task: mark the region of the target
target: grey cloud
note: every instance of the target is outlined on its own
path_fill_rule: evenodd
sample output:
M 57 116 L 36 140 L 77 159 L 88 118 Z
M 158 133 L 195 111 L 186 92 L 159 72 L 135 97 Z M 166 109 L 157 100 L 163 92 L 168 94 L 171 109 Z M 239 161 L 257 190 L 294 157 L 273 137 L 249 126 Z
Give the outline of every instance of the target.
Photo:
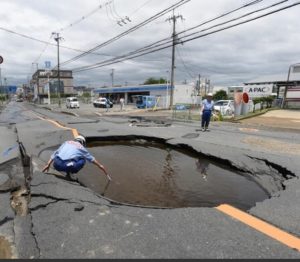
M 300 42 L 298 15 L 300 7 L 296 7 L 278 14 L 222 32 L 195 40 L 178 46 L 179 53 L 176 57 L 176 81 L 181 82 L 186 79 L 190 81 L 196 80 L 190 77 L 199 74 L 210 77 L 212 83 L 219 85 L 239 84 L 265 74 L 286 73 L 290 64 L 300 61 L 297 56 L 300 52 Z M 0 22 L 7 27 L 44 40 L 48 40 L 51 32 L 65 26 L 91 11 L 99 5 L 99 0 L 88 1 L 78 0 L 53 1 L 39 0 L 1 0 L 0 6 Z M 117 35 L 176 1 L 172 0 L 163 1 L 153 0 L 132 15 L 133 23 L 123 27 L 119 26 L 108 17 L 105 10 L 101 10 L 81 23 L 65 30 L 61 34 L 65 40 L 60 44 L 75 48 L 86 50 Z M 166 77 L 166 72 L 171 66 L 171 48 L 159 52 L 125 62 L 75 74 L 75 84 L 89 84 L 99 86 L 110 83 L 110 68 L 115 68 L 115 80 L 117 84 L 130 83 L 142 83 L 147 77 Z M 26 83 L 28 75 L 32 70 L 32 63 L 41 53 L 45 45 L 22 38 L 0 31 L 0 55 L 5 56 L 5 63 L 1 67 L 6 77 L 17 84 Z M 170 15 L 167 15 L 135 32 L 96 52 L 113 56 L 122 55 L 156 41 L 171 36 L 171 24 L 165 21 Z M 235 8 L 249 1 L 218 0 L 212 1 L 206 0 L 198 1 L 194 0 L 180 8 L 175 12 L 184 15 L 185 21 L 178 21 L 177 25 L 178 31 L 183 30 L 231 9 Z M 146 1 L 128 0 L 115 0 L 115 5 L 119 14 L 124 15 L 129 15 Z M 91 55 L 66 66 L 66 68 L 72 68 L 104 61 L 110 57 Z M 43 67 L 44 61 L 49 60 L 56 66 L 56 47 L 49 47 L 41 56 L 38 66 Z M 61 48 L 61 61 L 68 60 L 79 53 Z M 275 2 L 275 0 L 261 3 L 250 8 L 252 10 Z M 5 4 L 13 9 L 4 11 L 1 6 Z M 33 17 L 27 17 L 23 14 L 34 14 Z M 51 39 L 51 43 L 55 44 L 55 40 Z

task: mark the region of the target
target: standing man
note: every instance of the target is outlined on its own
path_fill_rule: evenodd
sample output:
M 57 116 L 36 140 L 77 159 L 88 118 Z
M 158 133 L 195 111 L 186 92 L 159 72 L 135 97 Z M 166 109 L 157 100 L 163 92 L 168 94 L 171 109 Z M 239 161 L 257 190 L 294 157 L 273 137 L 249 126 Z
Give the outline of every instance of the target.
M 125 101 L 123 97 L 120 99 L 120 109 L 122 112 L 124 105 L 124 103 Z
M 213 97 L 212 93 L 208 93 L 207 96 L 207 97 L 204 101 L 203 99 L 201 111 L 202 113 L 202 121 L 201 125 L 202 129 L 203 132 L 208 131 L 210 130 L 208 129 L 212 113 L 212 112 L 214 109 L 214 101 L 212 101 L 212 97 Z
M 106 98 L 106 112 L 108 112 L 110 107 L 110 102 L 108 98 Z
M 79 135 L 73 140 L 64 142 L 51 156 L 47 164 L 43 169 L 42 172 L 47 172 L 49 169 L 51 164 L 53 163 L 54 168 L 58 171 L 66 172 L 67 175 L 70 179 L 70 175 L 78 173 L 84 166 L 87 160 L 95 165 L 104 172 L 108 179 L 111 180 L 111 178 L 108 174 L 104 166 L 99 163 L 95 158 L 95 157 L 90 154 L 85 147 L 87 142 L 83 136 Z

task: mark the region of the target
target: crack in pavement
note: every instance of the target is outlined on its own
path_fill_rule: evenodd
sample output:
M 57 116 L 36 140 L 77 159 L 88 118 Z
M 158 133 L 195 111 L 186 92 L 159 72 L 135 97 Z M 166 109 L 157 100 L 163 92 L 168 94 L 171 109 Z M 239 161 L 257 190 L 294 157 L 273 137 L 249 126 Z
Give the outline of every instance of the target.
M 0 226 L 1 226 L 10 221 L 13 221 L 15 219 L 11 217 L 7 217 L 7 215 L 5 218 L 0 221 Z
M 33 231 L 34 225 L 32 221 L 32 217 L 31 212 L 28 214 L 30 217 L 30 222 L 31 220 L 30 225 L 30 232 L 34 240 L 36 247 L 38 251 L 38 257 L 39 259 L 41 255 L 41 251 L 37 240 L 36 235 Z
M 295 174 L 286 168 L 283 167 L 275 163 L 268 161 L 270 160 L 258 158 L 247 155 L 247 157 L 248 157 L 255 160 L 263 161 L 267 166 L 271 167 L 276 170 L 277 170 L 279 174 L 281 174 L 285 179 L 289 179 L 297 177 L 296 176 Z

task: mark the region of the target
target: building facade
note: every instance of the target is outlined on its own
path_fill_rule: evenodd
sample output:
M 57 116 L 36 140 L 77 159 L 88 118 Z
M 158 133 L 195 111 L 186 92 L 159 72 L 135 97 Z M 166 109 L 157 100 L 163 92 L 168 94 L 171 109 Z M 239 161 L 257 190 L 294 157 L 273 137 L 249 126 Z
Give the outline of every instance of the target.
M 275 75 L 265 76 L 251 81 L 243 84 L 248 88 L 254 88 L 265 87 L 269 86 L 272 90 L 272 94 L 276 95 L 276 99 L 283 100 L 286 91 L 285 108 L 300 108 L 300 72 L 294 71 L 289 77 L 286 75 Z
M 38 69 L 32 76 L 31 85 L 34 91 L 34 98 L 40 100 L 44 99 L 48 97 L 48 88 L 50 88 L 50 95 L 54 94 L 58 96 L 66 96 L 74 94 L 73 79 L 73 75 L 71 70 L 60 70 L 60 86 L 58 80 L 58 71 L 56 70 L 47 71 L 42 69 Z
M 115 103 L 119 102 L 120 98 L 125 98 L 125 104 L 135 103 L 138 96 L 142 95 L 147 96 L 153 96 L 157 97 L 157 107 L 168 107 L 170 103 L 171 87 L 169 84 L 158 84 L 154 85 L 149 85 L 127 86 L 103 88 L 99 88 L 94 90 L 94 94 L 99 97 L 107 97 Z M 195 94 L 195 87 L 192 85 L 175 85 L 173 96 L 173 104 L 183 103 L 194 104 L 199 100 Z

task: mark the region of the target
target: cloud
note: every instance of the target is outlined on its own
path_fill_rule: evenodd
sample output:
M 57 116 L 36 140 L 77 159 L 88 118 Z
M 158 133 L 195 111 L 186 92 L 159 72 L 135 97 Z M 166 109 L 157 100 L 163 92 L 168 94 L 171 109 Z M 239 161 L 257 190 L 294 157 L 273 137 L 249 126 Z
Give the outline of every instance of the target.
M 239 84 L 261 76 L 265 74 L 286 74 L 289 65 L 300 61 L 297 56 L 300 52 L 300 37 L 298 33 L 299 23 L 298 14 L 300 10 L 300 6 L 295 7 L 250 23 L 179 45 L 176 49 L 176 82 L 189 81 L 194 81 L 199 75 L 210 78 L 212 84 L 219 85 L 230 85 Z M 112 5 L 106 5 L 107 1 L 91 0 L 87 1 L 79 0 L 50 1 L 42 0 L 0 0 L 0 23 L 2 27 L 43 40 L 55 45 L 54 39 L 50 38 L 52 31 L 60 32 L 63 38 L 62 45 L 82 50 L 87 50 L 119 34 L 159 12 L 178 1 L 174 0 L 114 0 Z M 100 86 L 111 83 L 110 75 L 111 69 L 115 69 L 115 84 L 133 83 L 138 84 L 150 77 L 166 77 L 171 67 L 171 48 L 159 52 L 124 62 L 74 74 L 74 81 L 76 85 L 89 84 L 93 86 Z M 46 45 L 5 32 L 0 29 L 0 53 L 6 61 L 1 66 L 3 75 L 12 84 L 18 84 L 27 83 L 29 77 L 34 71 L 33 63 L 39 57 L 39 67 L 43 69 L 45 61 L 51 61 L 53 66 L 57 63 L 57 47 L 49 45 L 45 50 Z M 162 39 L 167 38 L 171 39 L 172 31 L 172 24 L 166 21 L 172 14 L 170 13 L 109 45 L 96 51 L 104 56 L 96 55 L 89 55 L 64 67 L 70 69 L 103 61 L 109 59 L 109 55 L 114 56 L 122 55 Z M 177 19 L 177 33 L 185 30 L 249 2 L 245 0 L 217 0 L 213 1 L 205 0 L 200 1 L 194 0 L 175 10 L 175 15 L 180 14 L 185 20 Z M 269 5 L 278 1 L 265 1 L 203 26 L 199 30 Z M 64 48 L 60 48 L 61 63 L 81 53 Z M 122 26 L 116 23 L 127 16 L 133 21 Z M 91 16 L 85 16 L 95 10 Z M 188 33 L 179 35 L 182 37 Z

